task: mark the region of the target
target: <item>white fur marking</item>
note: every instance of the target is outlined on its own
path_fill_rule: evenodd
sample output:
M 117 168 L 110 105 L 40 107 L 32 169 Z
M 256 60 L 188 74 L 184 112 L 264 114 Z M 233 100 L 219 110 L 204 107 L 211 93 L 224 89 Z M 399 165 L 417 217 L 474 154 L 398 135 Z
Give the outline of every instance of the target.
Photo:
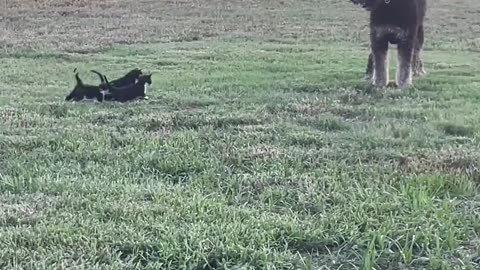
M 150 84 L 146 83 L 144 85 L 144 90 L 145 96 L 147 93 L 147 92 L 149 85 Z
M 105 99 L 105 96 L 110 93 L 109 92 L 108 90 L 103 90 L 105 91 L 100 91 L 101 95 L 102 93 L 102 98 Z

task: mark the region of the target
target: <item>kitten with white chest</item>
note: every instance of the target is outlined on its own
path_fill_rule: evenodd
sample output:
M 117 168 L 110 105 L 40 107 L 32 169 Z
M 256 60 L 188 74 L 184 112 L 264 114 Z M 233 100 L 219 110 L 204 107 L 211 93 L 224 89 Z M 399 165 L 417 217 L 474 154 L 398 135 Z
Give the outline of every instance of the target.
M 107 87 L 112 96 L 114 101 L 125 102 L 137 99 L 149 99 L 146 95 L 147 89 L 152 83 L 151 77 L 152 73 L 147 75 L 143 75 L 139 76 L 135 83 L 126 86 L 120 87 L 113 86 L 108 80 L 106 76 L 104 76 Z
M 76 84 L 71 92 L 65 99 L 67 101 L 71 101 L 71 100 L 75 101 L 90 100 L 95 100 L 99 102 L 103 102 L 108 91 L 108 88 L 106 84 L 101 84 L 97 86 L 93 85 L 84 84 L 79 75 L 77 69 L 74 70 L 75 74 Z
M 126 74 L 120 78 L 114 80 L 109 82 L 112 86 L 117 87 L 124 87 L 135 83 L 143 73 L 141 69 L 136 68 L 131 70 Z M 105 77 L 105 76 L 101 74 L 101 73 L 95 70 L 90 71 L 98 75 L 101 81 L 101 84 L 106 84 Z M 104 100 L 108 101 L 112 101 L 113 97 L 112 93 L 109 91 L 104 95 Z

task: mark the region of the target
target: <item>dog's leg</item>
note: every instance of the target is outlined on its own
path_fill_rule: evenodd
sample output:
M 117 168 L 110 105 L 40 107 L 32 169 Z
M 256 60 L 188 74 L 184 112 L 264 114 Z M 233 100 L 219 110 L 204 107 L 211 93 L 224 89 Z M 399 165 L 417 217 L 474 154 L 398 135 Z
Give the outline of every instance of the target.
M 414 36 L 412 36 L 398 44 L 398 60 L 397 77 L 396 79 L 398 87 L 403 89 L 412 85 L 412 65 L 414 40 Z
M 374 59 L 373 54 L 371 51 L 369 54 L 367 66 L 366 73 L 366 80 L 370 82 L 372 82 L 374 77 Z
M 424 68 L 422 59 L 421 58 L 421 53 L 423 48 L 424 40 L 424 28 L 421 24 L 418 28 L 417 36 L 415 41 L 415 45 L 413 57 L 413 72 L 414 76 L 419 76 L 424 75 L 427 73 Z
M 374 68 L 373 77 L 373 84 L 378 87 L 382 88 L 386 87 L 389 79 L 388 64 L 388 41 L 381 39 L 377 40 L 373 39 L 372 42 L 373 64 Z

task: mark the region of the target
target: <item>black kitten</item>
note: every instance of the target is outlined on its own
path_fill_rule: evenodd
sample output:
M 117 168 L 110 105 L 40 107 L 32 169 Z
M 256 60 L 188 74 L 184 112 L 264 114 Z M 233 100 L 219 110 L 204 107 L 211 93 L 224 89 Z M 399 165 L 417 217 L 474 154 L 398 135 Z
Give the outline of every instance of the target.
M 110 82 L 111 85 L 117 87 L 121 87 L 129 85 L 134 84 L 139 77 L 143 74 L 141 70 L 137 68 L 131 70 L 126 74 L 122 77 L 113 81 Z M 109 91 L 107 92 L 106 92 L 104 96 L 104 100 L 109 101 L 113 100 L 113 96 L 111 92 Z M 105 84 L 105 78 L 100 72 L 93 70 L 90 71 L 100 76 L 101 84 Z
M 106 92 L 108 92 L 108 88 L 106 84 L 100 84 L 99 86 L 91 85 L 84 84 L 80 78 L 77 69 L 73 70 L 75 71 L 76 84 L 74 88 L 70 94 L 65 98 L 66 101 L 75 100 L 73 101 L 90 100 L 96 100 L 100 102 L 103 102 Z
M 104 76 L 106 84 L 112 96 L 113 100 L 121 102 L 125 102 L 140 98 L 141 99 L 149 99 L 146 96 L 147 87 L 153 83 L 151 79 L 152 73 L 147 75 L 142 75 L 137 79 L 135 83 L 126 86 L 120 87 L 116 87 L 112 85 L 108 80 L 106 76 Z

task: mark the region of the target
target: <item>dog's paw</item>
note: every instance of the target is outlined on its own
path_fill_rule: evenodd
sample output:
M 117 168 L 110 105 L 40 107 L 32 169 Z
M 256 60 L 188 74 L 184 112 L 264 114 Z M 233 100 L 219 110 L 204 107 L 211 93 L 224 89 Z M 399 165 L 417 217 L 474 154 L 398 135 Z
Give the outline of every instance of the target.
M 417 77 L 421 77 L 427 75 L 427 71 L 425 69 L 421 69 L 419 70 L 415 70 L 413 75 Z
M 387 88 L 398 88 L 398 84 L 394 81 L 390 81 L 387 85 Z

